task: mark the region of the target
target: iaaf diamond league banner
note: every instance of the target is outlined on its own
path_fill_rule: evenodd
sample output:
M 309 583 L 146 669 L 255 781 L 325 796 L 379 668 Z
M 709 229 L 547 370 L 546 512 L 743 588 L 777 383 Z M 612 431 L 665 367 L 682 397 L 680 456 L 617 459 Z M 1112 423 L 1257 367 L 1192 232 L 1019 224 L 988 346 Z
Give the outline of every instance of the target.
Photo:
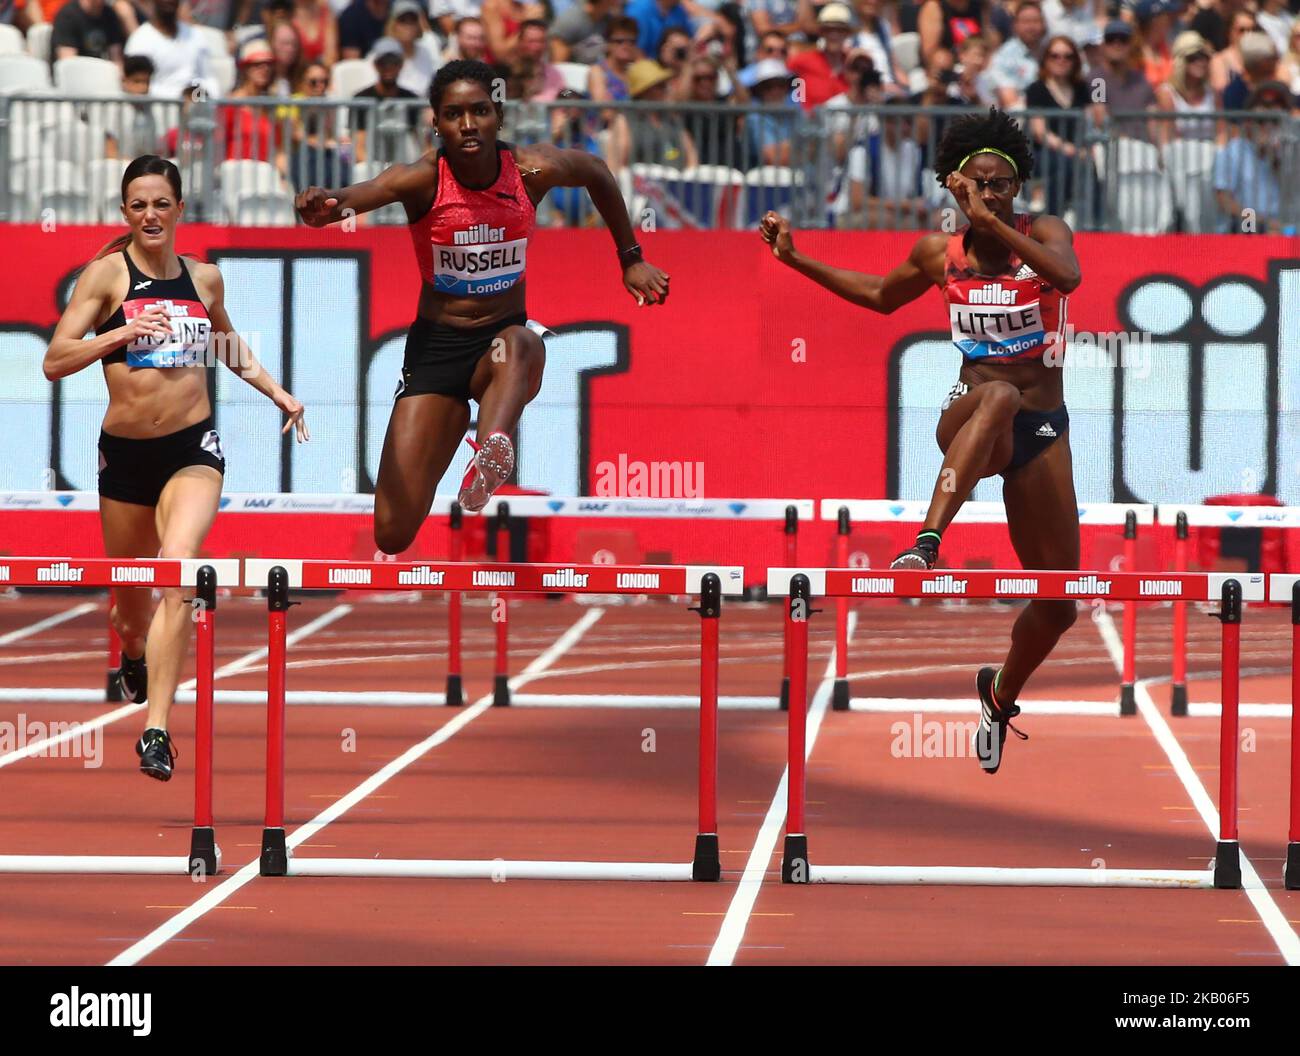
M 925 498 L 941 463 L 933 436 L 939 408 L 960 367 L 938 290 L 890 316 L 875 315 L 838 299 L 776 262 L 754 232 L 644 233 L 646 257 L 669 271 L 672 293 L 663 307 L 639 308 L 623 289 L 611 241 L 604 231 L 540 230 L 529 252 L 528 314 L 551 329 L 543 391 L 525 413 L 518 437 L 520 485 L 551 493 L 646 497 L 763 496 Z M 1069 300 L 1065 380 L 1078 495 L 1081 502 L 1195 502 L 1215 494 L 1265 491 L 1300 504 L 1300 246 L 1293 238 L 1079 235 L 1083 285 Z M 371 489 L 420 283 L 408 236 L 403 228 L 263 230 L 182 226 L 178 250 L 221 266 L 230 315 L 266 366 L 306 404 L 313 440 L 300 447 L 281 437 L 278 412 L 222 366 L 216 372 L 217 425 L 228 460 L 228 492 L 364 492 Z M 0 490 L 93 489 L 106 390 L 98 367 L 52 384 L 42 376 L 41 359 L 78 268 L 121 228 L 7 227 L 0 265 L 0 398 L 5 454 L 0 461 Z M 906 258 L 916 234 L 799 233 L 797 247 L 839 266 L 882 274 Z M 439 489 L 454 493 L 470 453 L 465 446 Z M 974 498 L 997 500 L 999 485 L 982 483 Z

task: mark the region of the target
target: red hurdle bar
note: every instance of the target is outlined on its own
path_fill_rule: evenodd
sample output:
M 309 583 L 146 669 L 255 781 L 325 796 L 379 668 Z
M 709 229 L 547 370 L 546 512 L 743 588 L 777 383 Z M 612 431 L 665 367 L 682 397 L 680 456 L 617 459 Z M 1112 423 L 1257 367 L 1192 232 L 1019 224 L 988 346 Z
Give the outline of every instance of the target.
M 197 587 L 194 614 L 196 645 L 195 815 L 189 858 L 184 860 L 185 870 L 194 876 L 215 875 L 221 863 L 213 826 L 213 717 L 216 591 L 218 583 L 216 565 L 224 566 L 231 572 L 232 586 L 238 583 L 237 561 L 201 562 L 197 559 L 147 559 L 23 557 L 0 557 L 0 585 L 35 587 L 67 586 L 109 588 L 110 594 L 114 588 L 164 588 Z M 170 859 L 121 856 L 66 856 L 71 868 L 92 872 L 171 872 L 171 867 L 156 868 Z M 110 624 L 110 663 L 120 664 L 120 640 Z M 117 680 L 111 677 L 106 688 L 110 698 Z M 193 570 L 193 581 L 186 572 Z M 60 871 L 44 868 L 40 872 Z
M 1123 610 L 1122 625 L 1123 665 L 1120 704 L 1120 715 L 1136 715 L 1135 678 L 1136 631 L 1136 605 L 1134 599 L 1126 599 Z M 1124 572 L 1136 572 L 1137 517 L 1135 511 L 1129 510 L 1125 517 L 1124 540 Z
M 1292 617 L 1292 667 L 1290 789 L 1290 805 L 1288 847 L 1284 871 L 1284 882 L 1287 889 L 1295 890 L 1300 889 L 1300 579 L 1292 583 L 1291 609 Z
M 826 597 L 977 598 L 1015 598 L 1065 600 L 1101 599 L 1124 601 L 1164 599 L 1209 600 L 1212 587 L 1221 582 L 1222 684 L 1220 827 L 1213 877 L 1215 887 L 1241 887 L 1240 864 L 1237 839 L 1237 784 L 1240 630 L 1244 592 L 1240 580 L 1223 574 L 998 570 L 927 571 L 909 570 L 792 569 L 769 569 L 768 591 L 789 579 L 789 635 L 794 647 L 788 730 L 788 773 L 786 842 L 782 865 L 782 882 L 810 883 L 805 811 L 806 794 L 807 626 L 811 593 Z M 1251 586 L 1262 584 L 1264 576 L 1250 575 Z M 1298 589 L 1295 618 L 1300 622 L 1300 593 Z M 802 622 L 794 622 L 795 613 L 805 614 Z M 1300 650 L 1300 631 L 1296 632 L 1296 648 Z
M 790 505 L 785 508 L 784 526 L 786 561 L 791 568 L 797 564 L 798 522 L 798 511 L 796 506 Z M 789 702 L 791 667 L 791 643 L 789 633 L 789 623 L 786 619 L 783 628 L 784 632 L 783 647 L 783 676 L 779 696 L 779 706 L 781 710 L 788 710 Z
M 490 592 L 503 598 L 509 592 L 532 593 L 700 595 L 701 634 L 700 719 L 698 828 L 691 872 L 692 880 L 715 881 L 721 878 L 717 828 L 717 763 L 718 747 L 719 625 L 723 587 L 719 574 L 681 566 L 632 566 L 487 563 L 275 561 L 249 559 L 245 564 L 247 585 L 258 585 L 265 574 L 268 600 L 267 731 L 266 811 L 260 863 L 261 875 L 284 876 L 290 871 L 284 827 L 285 776 L 286 614 L 289 607 L 290 564 L 301 589 L 421 590 Z M 726 570 L 735 594 L 743 592 L 743 569 Z M 806 681 L 799 679 L 800 692 L 806 692 Z
M 721 580 L 711 573 L 704 577 L 701 589 L 700 604 L 696 610 L 701 618 L 701 640 L 698 793 L 698 826 L 691 878 L 698 881 L 719 881 L 721 876 L 717 813 L 719 652 L 719 623 L 721 612 Z
M 848 598 L 842 597 L 836 599 L 835 679 L 832 695 L 832 711 L 847 711 L 850 707 L 850 689 L 847 677 L 848 629 Z M 848 567 L 848 547 L 851 525 L 848 507 L 840 507 L 837 513 L 836 564 L 840 567 Z
M 508 706 L 510 702 L 508 644 L 509 603 L 506 595 L 494 594 L 490 600 L 493 621 L 495 625 L 495 666 L 493 696 L 493 706 Z M 499 562 L 508 562 L 510 557 L 509 514 L 509 504 L 501 501 L 496 510 L 496 555 Z
M 805 812 L 806 783 L 808 624 L 811 614 L 811 593 L 809 579 L 802 574 L 792 577 L 786 610 L 787 638 L 791 645 L 790 684 L 790 701 L 788 719 L 788 763 L 786 832 L 782 862 L 782 879 L 784 883 L 807 882 L 808 857 Z
M 1241 875 L 1238 834 L 1239 689 L 1240 629 L 1242 614 L 1242 591 L 1239 582 L 1231 580 L 1223 585 L 1220 617 L 1222 633 L 1220 759 L 1219 813 L 1220 831 L 1214 870 L 1214 883 L 1217 888 L 1240 888 Z
M 445 694 L 445 704 L 449 706 L 463 706 L 463 688 L 461 658 L 462 614 L 462 597 L 459 591 L 449 591 L 447 595 L 448 601 L 448 669 Z M 459 562 L 463 556 L 463 513 L 459 503 L 452 503 L 449 513 L 449 528 L 450 532 L 449 555 L 453 562 Z
M 218 864 L 213 817 L 215 627 L 217 592 L 215 569 L 206 565 L 198 570 L 193 612 L 195 627 L 196 696 L 195 707 L 195 818 L 191 841 L 190 866 L 191 874 L 212 875 L 218 871 Z
M 1175 716 L 1186 716 L 1188 711 L 1186 676 L 1187 611 L 1185 602 L 1176 600 L 1173 604 L 1173 648 L 1171 702 L 1171 714 Z M 1174 568 L 1176 572 L 1186 572 L 1188 567 L 1188 525 L 1186 513 L 1180 510 L 1177 515 L 1174 548 Z
M 265 821 L 260 859 L 261 875 L 286 875 L 288 863 L 284 825 L 285 777 L 285 704 L 287 651 L 286 642 L 287 613 L 290 605 L 288 591 L 288 574 L 282 566 L 270 569 L 267 588 L 268 607 L 267 720 Z

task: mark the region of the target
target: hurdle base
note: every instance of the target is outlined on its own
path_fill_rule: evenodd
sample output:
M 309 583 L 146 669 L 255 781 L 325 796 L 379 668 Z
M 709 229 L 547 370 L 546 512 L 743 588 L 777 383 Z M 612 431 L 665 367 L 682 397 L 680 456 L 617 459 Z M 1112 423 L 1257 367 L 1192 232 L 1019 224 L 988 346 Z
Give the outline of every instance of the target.
M 211 827 L 195 827 L 192 831 L 189 859 L 189 872 L 191 877 L 199 879 L 219 874 L 221 861 L 221 853 L 215 839 L 215 830 Z
M 834 683 L 832 694 L 832 711 L 850 711 L 850 688 L 847 679 L 837 678 Z
M 1287 890 L 1300 890 L 1300 842 L 1291 842 L 1288 846 L 1287 856 L 1284 871 L 1284 885 Z
M 1188 715 L 1188 701 L 1187 688 L 1185 684 L 1173 684 L 1171 692 L 1171 715 L 1177 717 L 1183 717 Z
M 721 880 L 719 841 L 716 833 L 699 833 L 696 838 L 692 867 L 692 881 L 716 882 Z
M 120 702 L 125 699 L 121 685 L 119 675 L 118 669 L 111 669 L 107 672 L 104 699 L 108 702 Z
M 1213 876 L 1215 889 L 1241 889 L 1241 871 L 1239 845 L 1235 840 L 1220 840 L 1217 844 Z
M 517 860 L 498 859 L 484 860 L 350 859 L 305 857 L 295 857 L 290 860 L 287 875 L 294 876 L 485 880 L 500 883 L 518 880 L 664 882 L 689 882 L 693 879 L 691 863 L 597 862 Z
M 781 873 L 782 884 L 808 883 L 810 879 L 807 836 L 803 834 L 786 834 L 784 844 Z
M 494 679 L 493 702 L 493 706 L 510 706 L 510 689 L 508 676 L 504 675 L 496 675 Z
M 462 676 L 449 674 L 446 681 L 445 702 L 446 706 L 460 707 L 464 704 Z
M 1126 683 L 1121 686 L 1120 705 L 1120 714 L 1123 716 L 1131 716 L 1137 714 L 1135 690 L 1134 684 L 1130 683 Z
M 1211 888 L 1214 880 L 1209 870 L 1020 867 L 920 866 L 828 866 L 810 866 L 807 881 L 814 884 L 843 884 L 888 886 L 1079 887 L 1161 888 L 1190 890 Z
M 790 689 L 790 681 L 789 677 L 785 677 L 782 681 L 779 696 L 779 710 L 784 711 L 789 711 Z
M 263 833 L 259 869 L 260 876 L 287 876 L 289 869 L 289 856 L 283 828 L 264 828 Z

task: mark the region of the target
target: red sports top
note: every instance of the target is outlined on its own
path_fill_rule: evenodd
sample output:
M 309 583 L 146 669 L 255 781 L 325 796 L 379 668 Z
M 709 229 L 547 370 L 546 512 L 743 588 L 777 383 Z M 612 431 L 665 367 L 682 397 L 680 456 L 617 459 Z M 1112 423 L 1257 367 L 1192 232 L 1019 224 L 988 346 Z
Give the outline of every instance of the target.
M 968 225 L 949 237 L 946 253 L 943 295 L 948 304 L 953 344 L 969 360 L 1019 360 L 1039 358 L 1062 337 L 1066 323 L 1068 299 L 1013 253 L 1007 271 L 998 275 L 977 274 L 968 263 L 964 243 Z M 1028 237 L 1033 218 L 1026 214 L 1015 214 L 1015 229 Z
M 463 296 L 491 296 L 507 290 L 525 277 L 527 245 L 535 227 L 535 210 L 509 147 L 498 143 L 499 174 L 495 182 L 485 190 L 469 190 L 456 180 L 441 149 L 437 157 L 437 188 L 434 202 L 427 213 L 409 227 L 422 278 L 441 292 Z

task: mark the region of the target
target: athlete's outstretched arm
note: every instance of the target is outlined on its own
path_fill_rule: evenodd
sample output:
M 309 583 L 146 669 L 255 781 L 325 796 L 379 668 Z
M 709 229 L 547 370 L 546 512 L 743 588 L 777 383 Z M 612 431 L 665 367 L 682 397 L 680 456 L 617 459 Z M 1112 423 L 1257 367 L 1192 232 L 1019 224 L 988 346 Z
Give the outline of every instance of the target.
M 105 311 L 112 295 L 112 285 L 117 273 L 110 259 L 100 259 L 88 265 L 77 280 L 70 301 L 56 327 L 43 361 L 43 371 L 48 380 L 57 380 L 76 373 L 110 353 L 142 336 L 164 338 L 170 333 L 167 313 L 160 307 L 155 306 L 137 316 L 123 326 L 101 335 L 86 339 L 85 335 Z
M 537 202 L 552 188 L 559 186 L 585 188 L 614 239 L 623 271 L 624 285 L 640 304 L 664 303 L 668 294 L 669 275 L 642 259 L 622 195 L 615 179 L 603 160 L 587 151 L 557 148 L 547 143 L 518 148 L 517 159 L 527 187 Z
M 972 229 L 992 235 L 1000 240 L 1036 272 L 1064 294 L 1072 293 L 1081 283 L 1080 267 L 1073 247 L 1071 230 L 1065 222 L 1054 216 L 1044 215 L 1035 219 L 1030 235 L 1023 234 L 1000 219 L 986 207 L 971 179 L 955 172 L 948 176 L 947 186 L 970 222 Z
M 217 266 L 209 264 L 198 264 L 194 274 L 197 289 L 208 304 L 207 312 L 212 324 L 211 347 L 222 362 L 259 392 L 268 398 L 289 417 L 281 431 L 286 434 L 291 426 L 296 428 L 296 438 L 299 443 L 311 439 L 305 421 L 303 404 L 289 393 L 264 369 L 247 344 L 236 331 L 224 306 L 224 282 Z
M 296 211 L 304 223 L 313 227 L 323 227 L 349 217 L 372 211 L 402 200 L 423 186 L 428 186 L 428 171 L 421 172 L 418 162 L 411 165 L 401 164 L 393 165 L 370 180 L 339 189 L 327 189 L 313 186 L 299 193 L 295 199 Z
M 937 283 L 933 270 L 936 261 L 942 261 L 945 239 L 944 235 L 928 234 L 919 239 L 906 260 L 883 277 L 831 266 L 802 254 L 795 249 L 788 220 L 769 210 L 760 223 L 760 233 L 777 259 L 841 297 L 855 304 L 883 314 L 888 314 L 919 297 Z

